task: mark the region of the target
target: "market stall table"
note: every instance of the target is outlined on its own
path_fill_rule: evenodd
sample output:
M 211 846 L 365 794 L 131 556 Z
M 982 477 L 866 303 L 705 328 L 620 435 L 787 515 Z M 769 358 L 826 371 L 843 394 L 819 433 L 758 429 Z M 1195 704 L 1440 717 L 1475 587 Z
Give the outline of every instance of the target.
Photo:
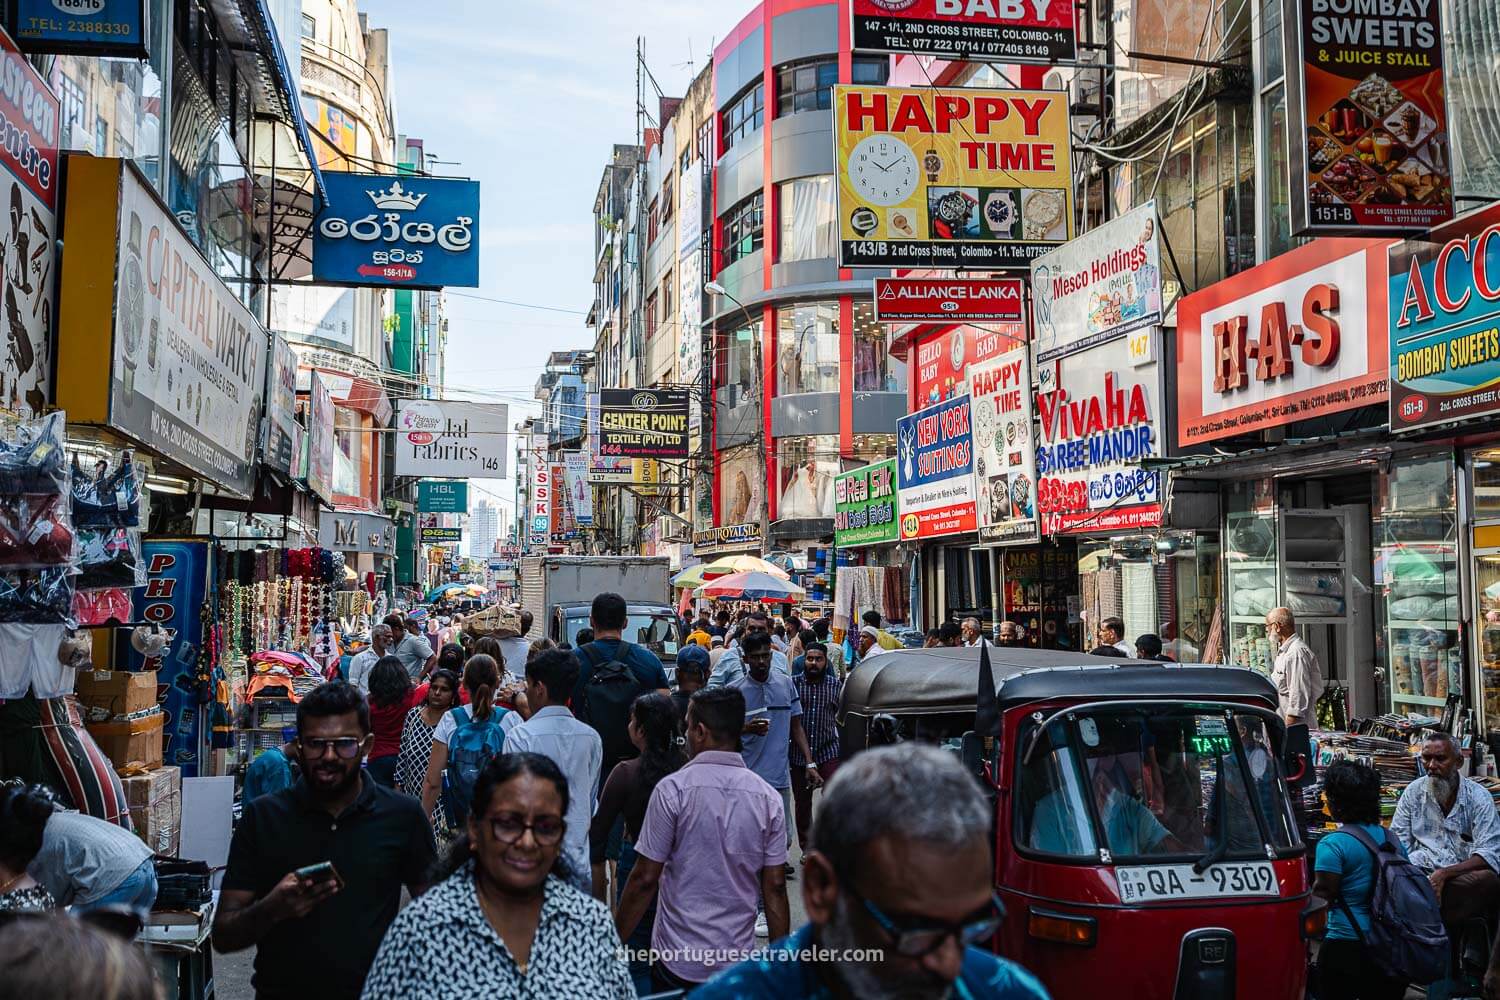
M 209 942 L 218 896 L 216 891 L 211 901 L 198 910 L 152 912 L 137 938 L 160 973 L 166 1000 L 207 1000 L 214 995 L 212 949 Z

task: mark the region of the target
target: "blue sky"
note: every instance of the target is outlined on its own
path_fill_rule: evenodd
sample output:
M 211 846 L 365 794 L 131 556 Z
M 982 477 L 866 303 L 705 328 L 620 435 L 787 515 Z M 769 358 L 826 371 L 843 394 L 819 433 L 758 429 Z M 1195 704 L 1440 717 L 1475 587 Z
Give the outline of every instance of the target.
M 390 28 L 398 130 L 425 140 L 428 153 L 458 166 L 438 165 L 433 171 L 477 178 L 482 184 L 481 288 L 453 290 L 448 299 L 450 337 L 447 360 L 450 395 L 459 397 L 472 387 L 528 400 L 549 351 L 593 346 L 583 317 L 592 300 L 592 203 L 612 144 L 632 142 L 635 125 L 635 37 L 643 37 L 648 66 L 669 96 L 682 96 L 695 73 L 709 61 L 715 39 L 724 37 L 753 4 L 718 0 L 652 0 L 642 3 L 601 0 L 534 0 L 516 3 L 445 0 L 359 0 L 372 28 Z M 461 297 L 458 292 L 578 311 L 574 314 L 524 309 Z M 511 498 L 513 482 L 484 481 L 477 487 Z M 512 415 L 535 413 L 535 406 L 512 398 Z

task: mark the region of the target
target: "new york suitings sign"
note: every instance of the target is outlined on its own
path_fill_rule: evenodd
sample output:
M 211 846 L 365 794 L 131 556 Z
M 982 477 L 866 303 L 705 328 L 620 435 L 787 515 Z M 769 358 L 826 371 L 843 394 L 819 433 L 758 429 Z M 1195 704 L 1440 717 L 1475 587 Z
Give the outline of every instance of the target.
M 853 47 L 858 50 L 894 53 L 920 53 L 967 60 L 1014 62 L 1051 62 L 1076 58 L 1075 0 L 851 0 Z
M 599 455 L 607 457 L 683 459 L 688 458 L 688 391 L 684 389 L 600 389 L 600 438 Z
M 976 526 L 976 506 L 973 473 L 974 459 L 970 419 L 970 398 L 965 394 L 903 417 L 898 422 L 898 474 L 899 534 L 901 541 L 972 532 Z

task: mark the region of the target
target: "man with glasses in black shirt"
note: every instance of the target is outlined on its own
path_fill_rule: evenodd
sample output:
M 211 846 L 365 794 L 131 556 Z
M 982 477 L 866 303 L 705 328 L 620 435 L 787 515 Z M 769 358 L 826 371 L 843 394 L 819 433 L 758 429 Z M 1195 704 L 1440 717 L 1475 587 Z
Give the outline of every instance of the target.
M 356 999 L 384 934 L 397 913 L 403 884 L 414 897 L 424 890 L 436 855 L 429 820 L 416 799 L 378 785 L 360 767 L 372 741 L 367 701 L 348 682 L 334 681 L 315 688 L 298 704 L 296 753 L 303 776 L 290 788 L 258 798 L 246 806 L 233 837 L 213 932 L 215 947 L 223 953 L 257 946 L 253 983 L 258 1000 L 311 996 L 324 1000 Z

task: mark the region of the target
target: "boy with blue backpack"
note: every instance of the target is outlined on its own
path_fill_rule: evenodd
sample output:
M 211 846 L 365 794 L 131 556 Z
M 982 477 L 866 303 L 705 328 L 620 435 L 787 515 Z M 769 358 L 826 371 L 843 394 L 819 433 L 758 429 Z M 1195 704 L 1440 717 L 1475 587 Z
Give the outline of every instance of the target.
M 462 683 L 470 698 L 470 704 L 456 706 L 444 715 L 433 732 L 434 746 L 422 795 L 424 808 L 430 816 L 440 796 L 450 825 L 460 830 L 468 816 L 469 806 L 478 777 L 488 763 L 504 751 L 506 738 L 502 720 L 509 714 L 507 709 L 494 704 L 494 694 L 499 682 L 499 668 L 492 657 L 476 653 L 464 666 Z

